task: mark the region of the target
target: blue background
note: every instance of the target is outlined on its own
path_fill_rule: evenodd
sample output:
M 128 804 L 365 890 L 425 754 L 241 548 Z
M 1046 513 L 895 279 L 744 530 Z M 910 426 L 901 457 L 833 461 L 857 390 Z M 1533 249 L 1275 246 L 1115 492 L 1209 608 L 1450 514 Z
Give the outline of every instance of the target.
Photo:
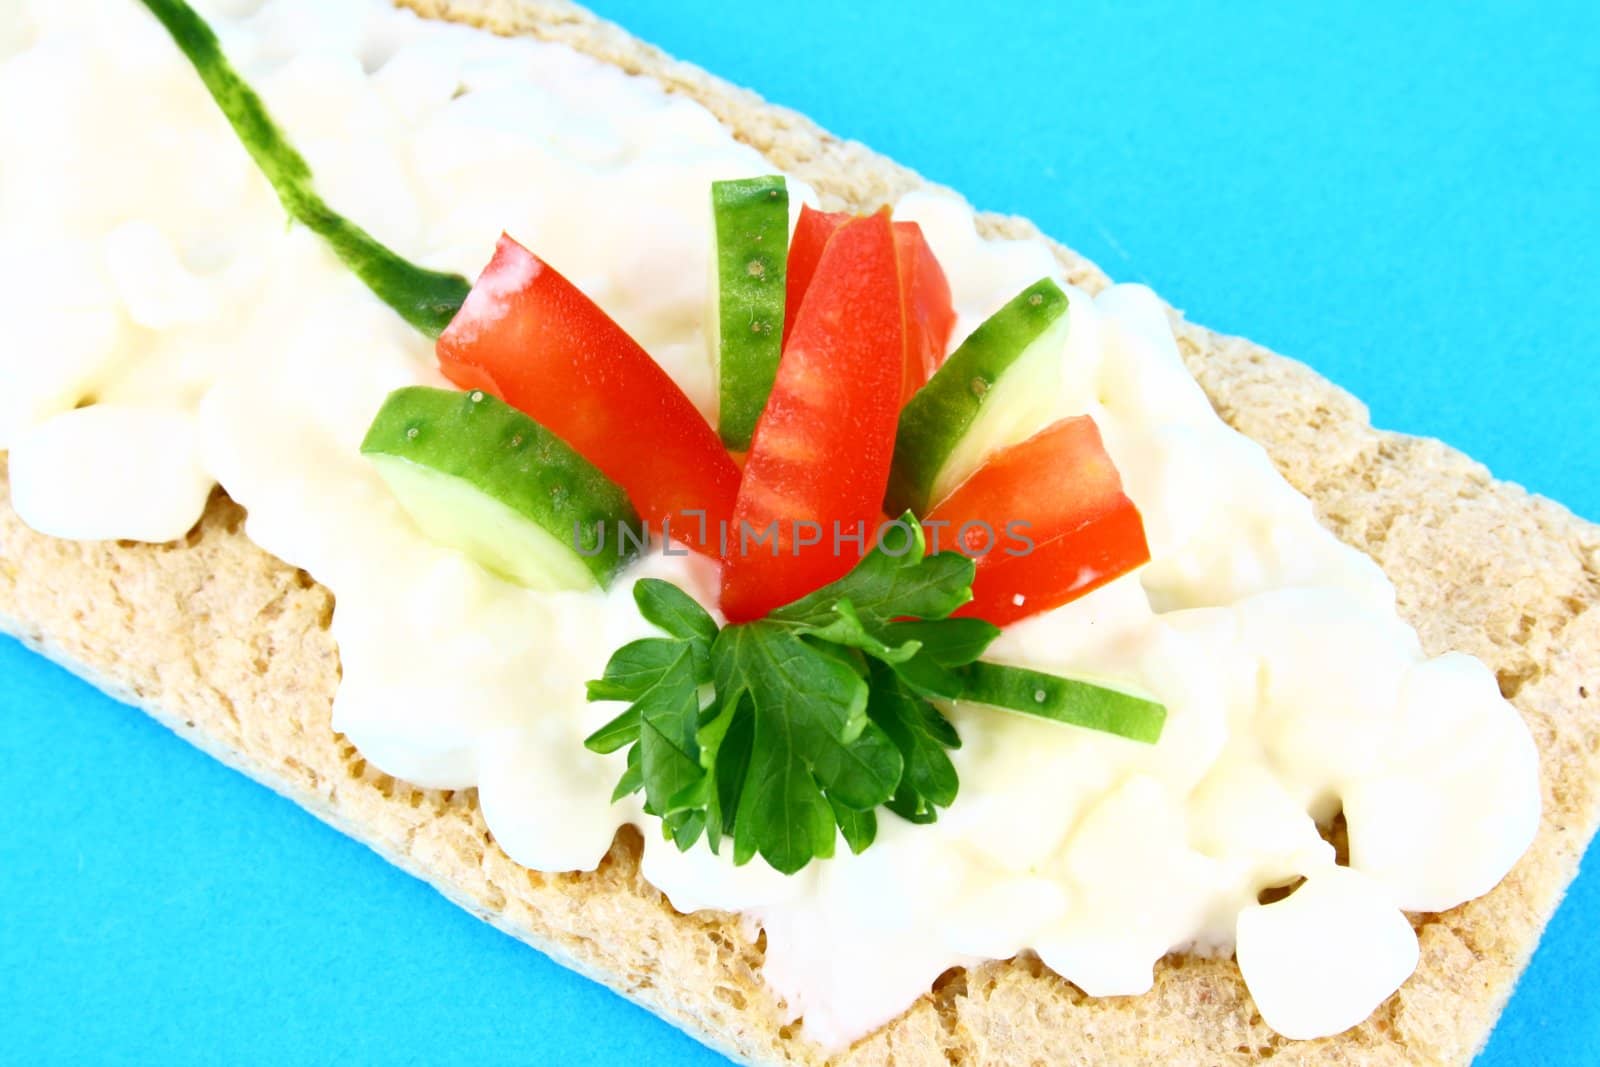
M 834 0 L 789 7 L 704 1 L 646 6 L 601 0 L 598 9 L 644 37 L 962 190 L 980 206 L 1026 214 L 1121 278 L 1147 282 L 1199 321 L 1299 356 L 1368 400 L 1379 425 L 1448 438 L 1508 477 L 1600 518 L 1593 417 L 1600 374 L 1593 305 L 1600 274 L 1600 19 L 1590 4 L 1509 5 L 1351 4 L 1314 11 L 1267 3 L 1167 11 L 1162 5 L 926 4 L 915 17 Z M 0 640 L 0 773 L 8 801 L 0 832 L 0 1046 L 33 1062 L 510 1062 L 701 1064 L 722 1061 L 645 1013 L 480 924 L 366 851 L 10 642 Z M 1600 1054 L 1600 1000 L 1590 928 L 1600 917 L 1600 879 L 1591 872 L 1574 886 L 1481 1063 L 1594 1062 Z

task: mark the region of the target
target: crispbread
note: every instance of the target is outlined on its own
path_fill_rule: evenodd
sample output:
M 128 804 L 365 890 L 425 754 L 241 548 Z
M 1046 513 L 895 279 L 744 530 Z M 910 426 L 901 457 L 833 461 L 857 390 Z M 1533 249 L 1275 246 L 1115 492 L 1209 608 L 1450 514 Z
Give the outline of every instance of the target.
M 1203 1064 L 1255 1061 L 1269 1054 L 1284 1062 L 1464 1062 L 1481 1045 L 1596 826 L 1600 704 L 1600 531 L 1556 505 L 1490 479 L 1482 467 L 1438 443 L 1373 432 L 1363 406 L 1301 365 L 1173 317 L 1184 355 L 1224 419 L 1264 444 L 1288 479 L 1311 497 L 1332 530 L 1372 555 L 1398 584 L 1401 607 L 1431 653 L 1454 647 L 1484 658 L 1530 724 L 1543 757 L 1544 821 L 1533 849 L 1490 895 L 1443 915 L 1420 917 L 1423 961 L 1416 975 L 1363 1026 L 1325 1042 L 1289 1043 L 1263 1026 L 1230 962 L 1181 958 L 1164 961 L 1147 996 L 1092 1000 L 1028 959 L 948 974 L 900 1019 L 854 1046 L 843 1061 L 915 1063 L 1127 1060 Z M 242 511 L 219 493 L 187 541 L 163 546 L 64 543 L 27 531 L 9 508 L 9 482 L 0 475 L 0 625 L 432 883 L 467 909 L 623 992 L 735 1057 L 761 1062 L 818 1060 L 801 1027 L 786 1027 L 759 977 L 760 943 L 731 915 L 678 916 L 637 875 L 638 836 L 625 830 L 597 874 L 545 876 L 518 869 L 491 841 L 472 793 L 420 792 L 375 771 L 328 724 L 339 659 L 327 627 L 333 598 L 309 577 L 257 550 L 241 533 Z M 698 99 L 777 165 L 811 182 L 832 206 L 873 207 L 920 183 L 912 173 L 640 43 L 575 7 L 521 0 L 407 0 L 426 14 L 464 17 L 499 30 L 555 38 Z M 1093 291 L 1106 283 L 1094 265 L 1058 247 L 1072 281 Z M 988 231 L 1013 237 L 1034 232 L 1022 221 L 985 217 Z

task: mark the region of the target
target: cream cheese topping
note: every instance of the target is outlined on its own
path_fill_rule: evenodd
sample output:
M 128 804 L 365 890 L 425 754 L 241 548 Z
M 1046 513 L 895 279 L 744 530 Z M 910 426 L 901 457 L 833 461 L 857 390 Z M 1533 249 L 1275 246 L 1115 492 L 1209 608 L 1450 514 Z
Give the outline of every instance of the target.
M 629 596 L 633 578 L 663 576 L 714 605 L 717 566 L 698 557 L 650 555 L 607 592 L 540 594 L 512 586 L 419 535 L 357 448 L 369 421 L 392 388 L 441 383 L 429 344 L 369 295 L 308 232 L 293 226 L 161 29 L 132 0 L 27 1 L 0 33 L 0 311 L 11 328 L 0 346 L 0 449 L 9 449 L 15 508 L 35 528 L 64 537 L 172 540 L 193 525 L 215 481 L 248 509 L 247 535 L 331 588 L 343 673 L 333 720 L 377 767 L 425 787 L 476 788 L 494 836 L 516 861 L 549 872 L 593 868 L 625 822 L 645 829 L 644 875 L 679 908 L 741 911 L 767 931 L 764 978 L 811 1038 L 838 1047 L 896 1016 L 949 966 L 1029 952 L 1092 995 L 1140 994 L 1168 951 L 1233 952 L 1266 1022 L 1291 1038 L 1332 1034 L 1359 1022 L 1415 969 L 1418 945 L 1402 910 L 1437 911 L 1489 890 L 1530 843 L 1539 817 L 1536 749 L 1487 669 L 1464 655 L 1425 658 L 1378 567 L 1328 533 L 1259 447 L 1222 424 L 1181 361 L 1161 304 L 1139 285 L 1071 295 L 1057 415 L 1092 413 L 1148 527 L 1152 564 L 1066 607 L 1008 628 L 991 657 L 1147 690 L 1170 709 L 1165 735 L 1152 747 L 978 707 L 955 706 L 961 796 L 934 826 L 914 827 L 885 813 L 876 845 L 788 875 L 665 843 L 633 797 L 610 804 L 622 757 L 591 755 L 580 742 L 617 711 L 583 699 L 613 649 L 648 632 Z M 697 105 L 558 46 L 421 22 L 376 0 L 203 4 L 234 60 L 309 159 L 326 199 L 408 256 L 474 277 L 503 228 L 557 266 L 640 340 L 705 412 L 716 402 L 704 320 L 709 181 L 771 170 Z M 1043 243 L 981 240 L 968 206 L 945 194 L 912 193 L 896 213 L 919 221 L 949 275 L 963 334 L 1027 283 L 1060 269 Z M 1349 830 L 1348 867 L 1318 831 L 1342 810 Z M 1303 880 L 1285 900 L 1259 904 L 1261 891 Z

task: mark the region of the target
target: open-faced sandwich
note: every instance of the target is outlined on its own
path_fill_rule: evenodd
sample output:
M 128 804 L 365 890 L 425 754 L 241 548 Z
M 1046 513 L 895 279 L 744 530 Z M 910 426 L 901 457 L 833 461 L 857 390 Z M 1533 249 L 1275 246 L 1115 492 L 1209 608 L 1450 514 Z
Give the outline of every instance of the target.
M 36 1 L 4 44 L 0 103 L 0 254 L 21 333 L 0 350 L 0 624 L 412 870 L 491 922 L 623 991 L 732 1056 L 754 1062 L 1465 1062 L 1482 1043 L 1595 825 L 1597 722 L 1581 686 L 1597 646 L 1596 531 L 1435 444 L 1373 433 L 1357 403 L 1295 364 L 1187 325 L 1145 287 L 1116 284 L 1020 222 L 978 216 L 960 199 L 558 4 L 422 2 L 267 3 L 209 23 L 181 0 Z

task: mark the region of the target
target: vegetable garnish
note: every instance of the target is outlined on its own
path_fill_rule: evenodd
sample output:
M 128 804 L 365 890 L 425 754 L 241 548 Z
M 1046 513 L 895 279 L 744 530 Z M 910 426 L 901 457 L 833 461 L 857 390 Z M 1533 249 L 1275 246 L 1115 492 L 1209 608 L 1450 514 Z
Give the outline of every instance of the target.
M 786 296 L 783 338 L 785 346 L 793 333 L 794 323 L 805 295 L 810 286 L 825 247 L 837 231 L 856 216 L 848 212 L 824 212 L 803 204 L 789 244 L 786 274 Z
M 527 415 L 480 390 L 464 392 L 411 385 L 389 394 L 360 446 L 414 522 L 435 541 L 458 549 L 491 571 L 530 588 L 544 590 L 581 589 L 606 585 L 641 549 L 621 533 L 640 526 L 639 518 L 622 489 L 560 439 Z
M 433 271 L 409 262 L 327 205 L 314 190 L 310 167 L 273 121 L 261 99 L 229 64 L 213 31 L 185 0 L 143 0 L 145 6 L 162 24 L 199 75 L 210 94 L 261 171 L 268 178 L 286 212 L 328 243 L 343 263 L 353 271 L 372 292 L 416 328 L 431 337 L 439 337 L 470 291 L 467 279 L 455 274 Z
M 1050 422 L 1059 394 L 1062 346 L 1069 327 L 1067 296 L 1051 278 L 1043 278 L 1026 288 L 976 328 L 911 399 L 900 415 L 887 502 L 894 512 L 909 509 L 923 516 L 973 471 L 993 449 L 1014 443 Z
M 902 407 L 927 383 L 945 359 L 947 348 L 957 320 L 948 281 L 919 224 L 911 221 L 894 221 L 894 226 L 905 326 L 905 353 Z
M 728 449 L 747 451 L 757 421 L 764 408 L 776 377 L 783 338 L 786 263 L 788 259 L 789 205 L 786 181 L 781 175 L 712 182 L 711 193 L 716 279 L 710 292 L 715 306 L 707 325 L 718 373 L 720 403 L 719 432 Z
M 995 452 L 922 520 L 935 550 L 945 546 L 976 558 L 973 600 L 960 611 L 1003 626 L 1068 603 L 1150 561 L 1150 552 L 1140 512 L 1124 492 L 1121 479 L 1091 416 L 1075 416 L 1059 420 L 1025 440 Z M 1006 536 L 1012 532 L 1027 537 L 1025 550 Z
M 734 526 L 723 554 L 722 611 L 735 622 L 753 621 L 778 607 L 843 576 L 867 549 L 871 531 L 879 525 L 893 451 L 901 388 L 904 326 L 892 225 L 887 210 L 846 221 L 827 242 L 783 352 L 771 394 L 757 424 L 733 509 Z
M 943 361 L 956 320 L 949 283 L 920 226 L 911 220 L 892 222 L 903 316 L 904 370 L 901 401 L 902 407 L 930 378 Z M 837 231 L 856 217 L 848 212 L 825 213 L 803 204 L 789 248 L 783 343 L 787 346 L 795 321 L 827 245 Z
M 669 582 L 642 578 L 633 589 L 641 614 L 669 636 L 634 641 L 614 653 L 601 679 L 588 683 L 590 701 L 628 701 L 628 708 L 584 742 L 594 752 L 609 753 L 631 745 L 615 798 L 643 790 L 646 811 L 662 819 L 664 834 L 685 851 L 703 834 L 714 851 L 731 837 L 735 864 L 747 863 L 757 852 L 776 870 L 789 874 L 833 853 L 838 833 L 857 854 L 874 842 L 880 805 L 914 822 L 930 822 L 957 797 L 958 778 L 946 750 L 961 745 L 957 732 L 935 701 L 965 700 L 1154 743 L 1166 718 L 1162 705 L 1087 682 L 978 660 L 1000 631 L 985 620 L 949 616 L 970 599 L 975 564 L 957 553 L 928 554 L 919 527 L 909 515 L 886 528 L 878 543 L 846 576 L 755 621 L 721 627 L 692 598 Z
M 523 411 L 560 438 L 622 488 L 649 527 L 706 554 L 717 555 L 735 504 L 741 473 L 708 422 L 667 372 L 603 309 L 552 266 L 507 235 L 501 235 L 493 258 L 477 279 L 464 308 L 438 340 L 436 353 L 444 374 L 463 389 L 481 389 Z

